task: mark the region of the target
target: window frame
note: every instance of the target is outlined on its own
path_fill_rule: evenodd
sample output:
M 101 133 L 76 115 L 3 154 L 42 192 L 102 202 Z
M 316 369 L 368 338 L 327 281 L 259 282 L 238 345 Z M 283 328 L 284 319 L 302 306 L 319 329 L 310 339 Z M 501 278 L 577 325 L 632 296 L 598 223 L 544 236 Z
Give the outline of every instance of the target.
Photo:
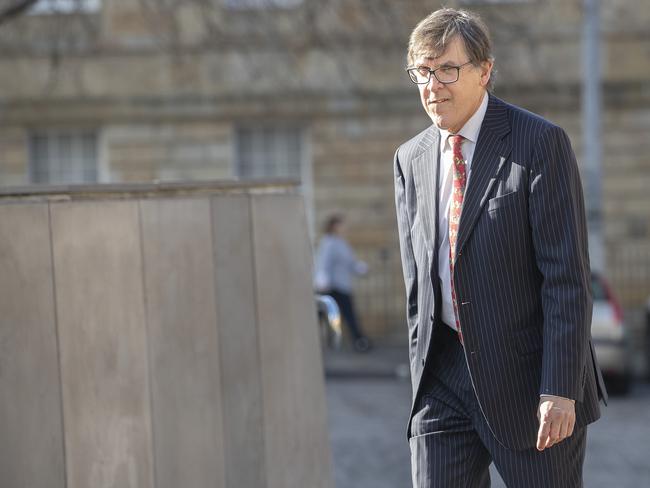
M 279 10 L 291 10 L 300 7 L 304 4 L 304 0 L 222 0 L 223 7 L 227 10 L 236 12 L 241 11 L 245 12 L 250 11 Z
M 234 142 L 232 174 L 237 178 L 242 180 L 271 178 L 276 179 L 297 179 L 302 183 L 304 176 L 305 129 L 297 125 L 245 124 L 240 124 L 233 127 L 233 140 Z M 258 138 L 253 142 L 259 142 L 259 139 L 266 137 L 269 133 L 277 135 L 290 133 L 288 131 L 295 131 L 299 141 L 298 148 L 298 162 L 299 176 L 275 174 L 271 175 L 243 175 L 241 160 L 240 147 L 242 135 L 242 131 L 249 131 L 253 133 L 253 137 Z
M 310 238 L 315 237 L 315 218 L 314 201 L 313 178 L 313 162 L 311 140 L 311 128 L 306 124 L 298 122 L 296 123 L 274 124 L 270 123 L 244 123 L 234 124 L 232 128 L 231 174 L 236 178 L 245 181 L 248 177 L 242 178 L 240 171 L 239 156 L 240 130 L 288 130 L 293 129 L 298 131 L 300 142 L 300 148 L 298 160 L 299 168 L 298 191 L 303 195 L 305 202 L 308 230 Z M 280 176 L 267 177 L 268 178 L 283 178 L 296 179 L 292 176 L 284 177 Z M 265 177 L 259 177 L 254 176 L 251 178 L 257 180 Z
M 102 8 L 102 0 L 39 0 L 28 10 L 28 14 L 36 16 L 41 15 L 67 15 L 80 13 L 87 14 L 98 13 Z
M 459 0 L 460 6 L 482 6 L 505 5 L 530 5 L 539 3 L 540 0 Z
M 28 131 L 26 140 L 28 157 L 27 174 L 29 185 L 60 185 L 83 184 L 95 184 L 104 181 L 104 174 L 102 162 L 102 141 L 99 130 L 95 128 L 70 128 L 65 127 L 61 128 L 34 128 Z M 59 162 L 63 159 L 59 154 L 51 154 L 53 146 L 57 152 L 63 136 L 71 136 L 73 147 L 71 153 L 76 163 L 81 159 L 82 173 L 76 172 L 75 176 L 80 174 L 82 178 L 72 178 L 68 180 L 61 178 L 52 179 L 51 174 L 62 174 L 60 167 L 53 170 L 54 160 L 60 166 Z M 48 172 L 47 180 L 39 180 L 37 168 L 36 141 L 37 136 L 46 138 L 48 152 L 46 161 Z M 74 152 L 83 152 L 84 138 L 89 136 L 93 137 L 93 169 L 88 167 L 83 155 L 78 157 Z M 86 179 L 86 174 L 89 169 L 92 175 L 91 179 Z

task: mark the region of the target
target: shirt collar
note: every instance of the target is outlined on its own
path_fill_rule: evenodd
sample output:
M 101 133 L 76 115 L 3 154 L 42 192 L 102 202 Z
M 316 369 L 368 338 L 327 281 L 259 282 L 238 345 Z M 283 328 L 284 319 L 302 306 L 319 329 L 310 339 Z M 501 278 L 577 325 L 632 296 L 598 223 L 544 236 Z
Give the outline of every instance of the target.
M 473 143 L 476 144 L 482 123 L 484 119 L 487 109 L 489 96 L 486 91 L 478 108 L 457 134 L 462 136 Z M 440 128 L 441 140 L 444 144 L 448 144 L 448 138 L 450 132 Z

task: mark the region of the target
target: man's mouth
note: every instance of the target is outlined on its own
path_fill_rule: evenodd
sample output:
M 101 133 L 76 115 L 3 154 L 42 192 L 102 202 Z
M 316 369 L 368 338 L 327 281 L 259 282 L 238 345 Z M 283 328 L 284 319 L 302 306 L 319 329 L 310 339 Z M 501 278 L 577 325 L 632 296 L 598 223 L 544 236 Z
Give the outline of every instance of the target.
M 438 104 L 443 103 L 449 101 L 449 99 L 445 98 L 439 98 L 441 99 L 437 99 L 427 102 L 430 104 Z

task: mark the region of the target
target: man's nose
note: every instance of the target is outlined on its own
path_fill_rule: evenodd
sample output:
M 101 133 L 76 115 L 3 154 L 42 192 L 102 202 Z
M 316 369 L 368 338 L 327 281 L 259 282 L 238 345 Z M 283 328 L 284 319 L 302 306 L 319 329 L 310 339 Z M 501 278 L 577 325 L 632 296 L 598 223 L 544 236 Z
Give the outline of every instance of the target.
M 427 87 L 430 91 L 434 91 L 434 92 L 441 89 L 444 85 L 444 84 L 439 81 L 432 72 L 430 75 L 429 81 L 427 83 Z

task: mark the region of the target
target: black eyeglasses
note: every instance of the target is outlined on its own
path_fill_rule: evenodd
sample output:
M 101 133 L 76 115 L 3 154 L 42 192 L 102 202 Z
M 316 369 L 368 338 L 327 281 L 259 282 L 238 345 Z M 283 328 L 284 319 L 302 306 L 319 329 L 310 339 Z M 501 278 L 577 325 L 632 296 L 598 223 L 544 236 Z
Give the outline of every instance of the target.
M 432 74 L 441 84 L 448 84 L 456 82 L 459 78 L 460 69 L 465 66 L 472 63 L 469 61 L 459 66 L 443 66 L 436 69 L 431 69 L 425 66 L 406 68 L 406 70 L 412 82 L 416 84 L 425 84 L 429 82 Z

